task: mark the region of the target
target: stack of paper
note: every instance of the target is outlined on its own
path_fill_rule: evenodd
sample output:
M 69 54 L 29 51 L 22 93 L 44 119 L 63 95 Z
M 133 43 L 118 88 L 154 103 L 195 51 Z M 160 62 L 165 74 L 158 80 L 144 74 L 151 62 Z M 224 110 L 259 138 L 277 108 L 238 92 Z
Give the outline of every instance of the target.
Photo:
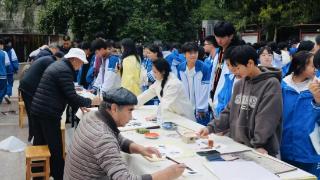
M 204 165 L 215 175 L 221 180 L 258 180 L 256 179 L 263 180 L 279 180 L 280 178 L 257 164 L 255 162 L 249 161 L 230 162 L 226 161 L 218 161 L 216 162 L 206 162 Z

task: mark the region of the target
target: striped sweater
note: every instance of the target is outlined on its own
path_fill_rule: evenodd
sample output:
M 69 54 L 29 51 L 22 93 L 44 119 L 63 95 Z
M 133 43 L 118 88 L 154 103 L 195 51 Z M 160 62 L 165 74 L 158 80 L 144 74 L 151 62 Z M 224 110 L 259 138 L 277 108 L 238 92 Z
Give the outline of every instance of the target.
M 122 157 L 120 151 L 129 153 L 129 147 L 132 142 L 121 135 L 112 117 L 105 111 L 101 110 L 97 111 L 92 111 L 86 114 L 79 124 L 76 130 L 67 154 L 66 159 L 64 173 L 64 180 L 91 180 L 95 179 L 130 180 L 147 180 L 152 179 L 151 175 L 146 175 L 138 176 L 130 173 L 127 165 L 125 161 Z

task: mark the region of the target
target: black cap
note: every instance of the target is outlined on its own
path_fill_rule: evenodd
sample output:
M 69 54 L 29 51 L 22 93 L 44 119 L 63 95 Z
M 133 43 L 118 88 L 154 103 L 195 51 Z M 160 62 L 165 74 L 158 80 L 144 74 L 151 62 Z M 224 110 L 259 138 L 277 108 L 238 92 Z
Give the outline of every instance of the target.
M 122 87 L 118 88 L 109 90 L 108 91 L 103 93 L 103 101 L 110 103 L 114 103 L 118 105 L 135 105 L 138 103 L 136 95 L 134 94 L 130 91 Z

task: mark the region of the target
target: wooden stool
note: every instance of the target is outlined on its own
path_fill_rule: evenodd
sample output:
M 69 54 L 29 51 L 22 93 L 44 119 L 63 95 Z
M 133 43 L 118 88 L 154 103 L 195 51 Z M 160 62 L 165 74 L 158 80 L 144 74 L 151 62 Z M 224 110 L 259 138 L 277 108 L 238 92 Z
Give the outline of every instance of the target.
M 45 180 L 49 180 L 50 174 L 50 157 L 51 155 L 47 145 L 43 145 L 45 146 L 27 146 L 25 150 L 26 162 L 26 180 L 30 180 L 32 176 L 33 177 L 45 177 Z M 31 172 L 31 168 L 33 167 L 43 167 L 44 169 L 44 171 L 43 172 L 33 173 Z M 33 162 L 35 161 L 44 161 L 42 162 Z
M 19 101 L 18 103 L 19 109 L 19 127 L 22 128 L 23 128 L 24 121 L 25 117 L 25 105 L 23 101 Z
M 21 95 L 21 92 L 18 88 L 18 100 L 19 116 L 19 127 L 22 128 L 23 128 L 24 121 L 25 115 L 25 110 L 26 112 L 25 108 L 25 105 Z

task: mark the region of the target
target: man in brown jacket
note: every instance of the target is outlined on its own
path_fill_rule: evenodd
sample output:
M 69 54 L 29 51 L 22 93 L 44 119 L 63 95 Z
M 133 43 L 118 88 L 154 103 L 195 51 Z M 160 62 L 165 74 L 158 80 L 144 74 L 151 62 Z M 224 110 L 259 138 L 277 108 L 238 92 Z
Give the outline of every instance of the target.
M 117 180 L 160 180 L 165 179 L 170 180 L 179 177 L 183 172 L 186 166 L 182 164 L 175 164 L 152 174 L 139 175 L 131 174 L 125 161 L 122 157 L 120 151 L 128 153 L 135 153 L 150 157 L 154 154 L 161 156 L 157 149 L 149 147 L 144 147 L 135 143 L 130 140 L 123 137 L 117 128 L 125 126 L 132 117 L 132 112 L 137 102 L 136 96 L 131 92 L 124 88 L 111 89 L 106 93 L 103 94 L 103 101 L 100 105 L 98 111 L 92 111 L 85 115 L 83 119 L 80 122 L 76 130 L 66 158 L 64 180 L 108 179 Z

